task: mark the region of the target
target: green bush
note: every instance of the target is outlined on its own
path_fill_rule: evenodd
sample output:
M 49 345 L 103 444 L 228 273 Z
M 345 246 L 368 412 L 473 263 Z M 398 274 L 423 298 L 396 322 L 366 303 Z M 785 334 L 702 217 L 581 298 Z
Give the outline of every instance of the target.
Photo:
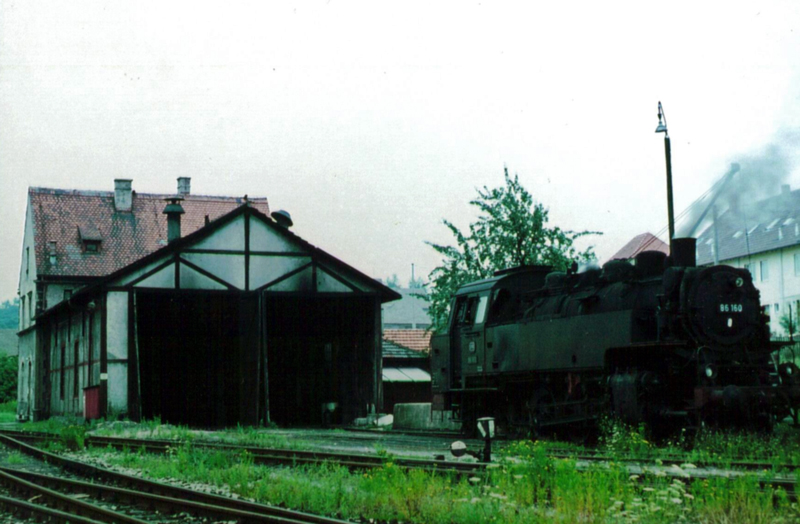
M 0 355 L 0 403 L 16 400 L 17 394 L 18 360 L 18 356 L 4 355 Z
M 86 428 L 83 426 L 73 425 L 70 425 L 60 430 L 60 436 L 61 440 L 67 449 L 74 450 L 72 451 L 83 449 L 85 444 Z

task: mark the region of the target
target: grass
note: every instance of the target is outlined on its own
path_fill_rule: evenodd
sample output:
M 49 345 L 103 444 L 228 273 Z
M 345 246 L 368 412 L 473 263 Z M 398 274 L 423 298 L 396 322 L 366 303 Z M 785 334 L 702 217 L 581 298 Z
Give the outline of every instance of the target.
M 84 453 L 121 468 L 137 470 L 152 478 L 207 484 L 217 490 L 263 502 L 348 519 L 382 522 L 476 523 L 481 522 L 705 522 L 716 523 L 800 521 L 799 509 L 782 491 L 761 490 L 755 473 L 735 479 L 714 479 L 692 483 L 662 475 L 635 476 L 617 461 L 631 456 L 658 464 L 660 456 L 680 455 L 687 463 L 710 460 L 722 465 L 740 459 L 789 464 L 800 463 L 800 434 L 796 428 L 781 426 L 771 435 L 705 432 L 692 437 L 684 432 L 658 445 L 648 438 L 647 429 L 609 422 L 602 428 L 600 446 L 613 461 L 578 471 L 576 459 L 555 459 L 548 455 L 553 447 L 574 449 L 577 455 L 583 448 L 555 442 L 517 441 L 501 452 L 487 474 L 472 479 L 397 468 L 394 455 L 376 445 L 376 452 L 384 459 L 382 468 L 358 474 L 333 464 L 283 468 L 256 465 L 247 453 L 212 451 L 196 447 L 197 442 L 213 437 L 218 441 L 271 447 L 296 448 L 299 443 L 269 429 L 241 427 L 213 433 L 199 432 L 154 421 L 138 424 L 127 422 L 96 422 L 86 426 L 70 420 L 40 422 L 34 429 L 59 433 L 61 440 L 51 448 L 57 450 L 77 449 L 86 433 L 171 439 L 177 442 L 166 456 L 150 455 L 140 451 L 116 452 L 104 449 L 90 449 Z
M 665 476 L 632 477 L 620 464 L 600 465 L 579 472 L 574 461 L 554 459 L 548 456 L 545 445 L 521 441 L 505 452 L 485 476 L 468 478 L 405 470 L 388 461 L 380 468 L 366 472 L 353 472 L 333 464 L 287 468 L 255 466 L 249 454 L 201 450 L 190 444 L 174 447 L 165 457 L 137 452 L 120 453 L 97 449 L 86 451 L 89 455 L 120 468 L 135 469 L 155 479 L 205 483 L 217 490 L 263 502 L 347 519 L 383 522 L 470 523 L 493 522 L 515 523 L 532 522 L 704 522 L 757 523 L 799 519 L 800 513 L 782 492 L 760 491 L 755 476 L 690 483 Z
M 11 423 L 16 422 L 17 401 L 8 401 L 10 402 L 0 403 L 0 423 Z

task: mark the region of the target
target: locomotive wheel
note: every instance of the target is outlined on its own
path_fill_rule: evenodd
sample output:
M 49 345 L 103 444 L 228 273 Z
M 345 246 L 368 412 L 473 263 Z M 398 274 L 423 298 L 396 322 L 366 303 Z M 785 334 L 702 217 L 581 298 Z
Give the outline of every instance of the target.
M 543 428 L 555 415 L 555 408 L 554 410 L 555 399 L 552 393 L 548 390 L 544 388 L 539 388 L 531 397 L 526 404 L 531 434 L 534 438 L 542 435 Z

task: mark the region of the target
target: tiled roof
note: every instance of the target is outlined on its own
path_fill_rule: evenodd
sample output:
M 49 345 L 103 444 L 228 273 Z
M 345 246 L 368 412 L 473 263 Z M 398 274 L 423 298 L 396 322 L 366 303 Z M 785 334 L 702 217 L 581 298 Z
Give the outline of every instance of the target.
M 384 358 L 407 359 L 424 359 L 428 357 L 428 355 L 420 351 L 416 351 L 399 345 L 389 340 L 383 339 L 382 344 L 382 353 Z
M 759 202 L 754 205 L 743 208 L 728 209 L 717 218 L 716 229 L 712 224 L 700 234 L 697 240 L 697 264 L 702 265 L 714 263 L 714 240 L 716 235 L 719 252 L 718 259 L 722 261 L 795 245 L 800 243 L 800 190 L 787 191 L 782 194 Z
M 120 269 L 166 245 L 167 217 L 162 213 L 166 205 L 164 199 L 172 195 L 133 193 L 131 212 L 117 212 L 114 205 L 114 192 L 84 191 L 40 188 L 29 188 L 29 194 L 34 220 L 35 251 L 38 275 L 89 277 L 100 277 Z M 181 234 L 187 235 L 203 227 L 206 217 L 213 220 L 235 209 L 243 203 L 245 199 L 233 197 L 185 195 L 181 204 L 186 213 L 181 218 Z M 99 236 L 102 240 L 97 253 L 85 252 L 81 240 L 81 233 L 90 236 Z M 257 209 L 268 216 L 269 208 L 266 197 L 247 200 Z M 50 251 L 55 248 L 56 264 L 50 264 Z
M 317 247 L 309 243 L 288 229 L 277 224 L 274 219 L 259 211 L 258 206 L 242 204 L 203 227 L 174 241 L 120 269 L 100 278 L 92 280 L 72 294 L 70 301 L 62 301 L 47 310 L 36 318 L 56 314 L 74 302 L 87 301 L 97 293 L 103 291 L 108 284 L 138 269 L 158 260 L 163 260 L 171 254 L 176 253 L 211 235 L 232 221 L 245 214 L 259 219 L 281 235 L 290 238 L 301 246 L 301 250 L 307 250 L 313 258 L 331 265 L 348 278 L 353 278 L 357 282 L 362 282 L 366 289 L 374 289 L 378 294 L 382 303 L 402 298 L 397 292 Z
M 632 239 L 616 253 L 611 256 L 609 260 L 620 259 L 625 260 L 633 258 L 639 253 L 643 251 L 659 251 L 669 255 L 669 245 L 659 239 L 650 233 L 646 232 L 636 236 Z
M 420 329 L 400 330 L 402 329 L 387 329 L 383 331 L 383 338 L 406 348 L 427 353 L 430 351 L 430 347 L 431 331 Z

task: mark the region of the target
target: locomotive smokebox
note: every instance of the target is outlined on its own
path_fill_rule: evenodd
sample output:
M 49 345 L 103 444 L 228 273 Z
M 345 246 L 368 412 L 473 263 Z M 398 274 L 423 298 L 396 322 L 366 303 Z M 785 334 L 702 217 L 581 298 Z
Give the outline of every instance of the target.
M 688 238 L 673 238 L 671 245 L 673 252 L 671 253 L 672 263 L 673 266 L 684 267 L 696 267 L 696 239 L 690 237 Z

